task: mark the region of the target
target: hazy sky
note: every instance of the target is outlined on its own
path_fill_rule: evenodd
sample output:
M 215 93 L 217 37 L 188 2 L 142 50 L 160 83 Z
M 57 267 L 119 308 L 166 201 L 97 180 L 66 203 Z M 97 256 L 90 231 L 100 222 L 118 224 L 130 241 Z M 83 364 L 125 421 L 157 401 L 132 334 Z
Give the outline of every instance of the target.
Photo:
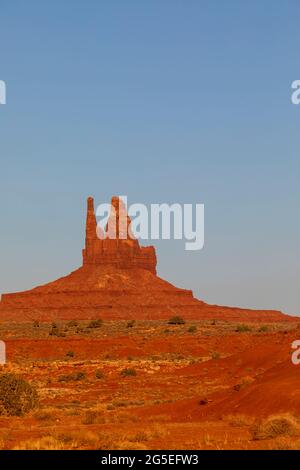
M 205 248 L 198 252 L 185 252 L 183 242 L 156 242 L 159 275 L 182 287 L 192 288 L 197 296 L 211 303 L 261 308 L 275 308 L 300 315 L 299 279 L 300 275 L 299 164 L 300 106 L 291 105 L 291 82 L 300 78 L 299 28 L 300 0 L 227 0 L 154 0 L 148 1 L 134 0 L 50 0 L 0 0 L 0 79 L 7 83 L 7 104 L 0 107 L 1 200 L 0 292 L 23 290 L 66 274 L 81 264 L 81 251 L 84 241 L 85 198 L 93 194 L 98 202 L 107 202 L 112 194 L 128 195 L 129 202 L 205 203 L 206 216 Z

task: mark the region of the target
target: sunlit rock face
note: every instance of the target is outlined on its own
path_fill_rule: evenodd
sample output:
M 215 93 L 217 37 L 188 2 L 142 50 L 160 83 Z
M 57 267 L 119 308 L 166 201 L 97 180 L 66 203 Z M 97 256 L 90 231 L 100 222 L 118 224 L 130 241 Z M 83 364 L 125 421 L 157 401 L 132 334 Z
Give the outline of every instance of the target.
M 157 276 L 156 271 L 157 260 L 154 247 L 141 247 L 138 241 L 130 231 L 130 221 L 123 203 L 119 198 L 113 196 L 111 204 L 111 214 L 107 224 L 106 237 L 97 226 L 93 198 L 89 197 L 87 201 L 86 234 L 85 246 L 82 252 L 83 262 L 81 267 L 64 277 L 49 283 L 24 292 L 3 294 L 0 303 L 0 321 L 45 321 L 79 319 L 116 319 L 157 320 L 168 319 L 173 316 L 181 316 L 185 319 L 202 320 L 258 321 L 265 322 L 289 321 L 294 319 L 277 311 L 261 311 L 209 305 L 193 297 L 192 291 L 178 288 Z

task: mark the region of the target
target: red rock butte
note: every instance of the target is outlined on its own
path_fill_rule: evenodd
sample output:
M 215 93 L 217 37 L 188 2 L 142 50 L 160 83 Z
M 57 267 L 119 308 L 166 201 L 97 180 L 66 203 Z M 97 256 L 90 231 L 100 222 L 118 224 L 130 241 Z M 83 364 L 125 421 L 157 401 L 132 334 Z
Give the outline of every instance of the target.
M 3 294 L 0 303 L 0 319 L 19 322 L 36 320 L 43 321 L 79 319 L 129 319 L 144 320 L 167 319 L 178 314 L 187 320 L 218 319 L 233 321 L 258 321 L 265 322 L 294 321 L 297 319 L 272 310 L 253 310 L 209 305 L 193 297 L 192 291 L 178 288 L 155 275 L 157 260 L 154 246 L 141 247 L 138 241 L 130 231 L 129 225 L 130 221 L 122 201 L 117 197 L 113 197 L 111 203 L 112 211 L 106 228 L 108 235 L 105 239 L 97 226 L 93 198 L 89 197 L 87 201 L 86 235 L 82 266 L 65 277 L 27 291 L 15 293 Z

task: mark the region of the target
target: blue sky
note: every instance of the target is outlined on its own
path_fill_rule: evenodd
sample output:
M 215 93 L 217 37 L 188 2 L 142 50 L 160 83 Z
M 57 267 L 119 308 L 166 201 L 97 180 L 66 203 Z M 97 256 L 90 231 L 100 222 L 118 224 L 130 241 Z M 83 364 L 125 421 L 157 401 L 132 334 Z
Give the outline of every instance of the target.
M 37 1 L 1 0 L 0 55 L 0 79 L 7 83 L 7 104 L 0 107 L 0 210 L 1 215 L 0 292 L 21 290 L 52 280 L 73 270 L 80 264 L 84 237 L 85 198 L 93 194 L 97 202 L 107 202 L 112 194 L 127 194 L 130 202 L 204 203 L 206 212 L 205 248 L 197 253 L 184 251 L 184 242 L 155 242 L 158 253 L 160 275 L 179 286 L 191 288 L 197 296 L 211 303 L 260 308 L 275 308 L 300 315 L 299 281 L 300 269 L 299 175 L 300 171 L 299 152 L 300 106 L 291 105 L 291 82 L 300 78 L 299 37 L 299 19 L 300 7 L 298 0 L 255 0 L 251 2 L 206 0 L 103 1 L 95 0 Z

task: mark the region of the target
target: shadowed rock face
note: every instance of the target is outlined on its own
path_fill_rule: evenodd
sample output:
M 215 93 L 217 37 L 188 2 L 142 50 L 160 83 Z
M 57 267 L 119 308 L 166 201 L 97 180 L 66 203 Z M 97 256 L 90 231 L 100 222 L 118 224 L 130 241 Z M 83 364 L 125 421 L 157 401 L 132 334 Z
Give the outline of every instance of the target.
M 154 247 L 140 247 L 138 240 L 129 231 L 130 220 L 122 202 L 116 197 L 112 198 L 111 213 L 106 229 L 108 237 L 104 238 L 104 234 L 97 228 L 93 198 L 89 197 L 87 201 L 86 235 L 85 246 L 83 250 L 83 265 L 72 273 L 55 281 L 24 292 L 8 294 L 3 294 L 0 303 L 0 319 L 19 321 L 39 320 L 43 321 L 98 318 L 111 319 L 167 319 L 177 314 L 187 319 L 217 319 L 237 321 L 254 321 L 271 322 L 296 320 L 277 311 L 259 311 L 209 305 L 193 297 L 192 291 L 177 288 L 156 275 L 156 256 Z M 112 214 L 116 215 L 114 224 Z

